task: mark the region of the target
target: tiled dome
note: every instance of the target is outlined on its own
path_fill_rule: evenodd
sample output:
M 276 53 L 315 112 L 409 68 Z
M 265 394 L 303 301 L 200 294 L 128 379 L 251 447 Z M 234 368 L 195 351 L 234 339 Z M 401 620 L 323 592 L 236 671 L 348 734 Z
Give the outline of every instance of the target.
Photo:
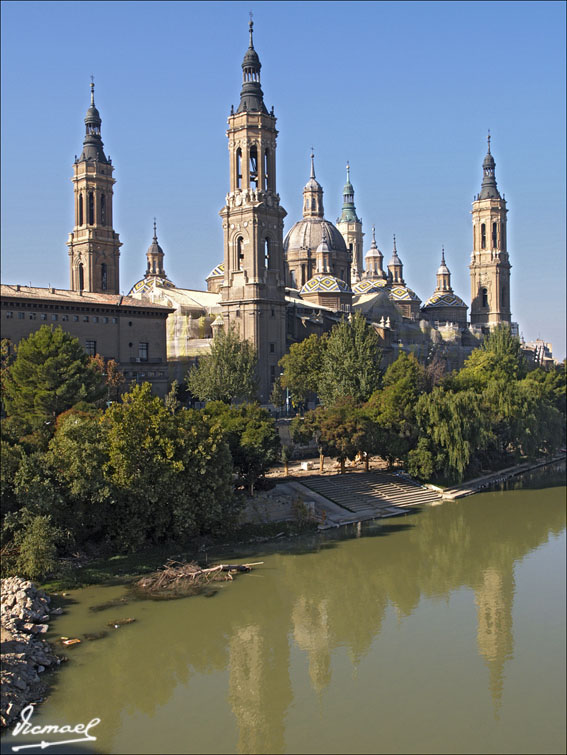
M 448 306 L 463 307 L 467 306 L 463 300 L 453 293 L 444 292 L 446 293 L 439 292 L 433 294 L 426 302 L 422 308 L 444 307 Z
M 351 293 L 351 291 L 347 284 L 342 280 L 334 276 L 327 274 L 317 274 L 304 284 L 300 291 L 300 294 L 308 294 L 317 292 L 328 293 L 340 292 L 347 293 Z
M 156 276 L 150 276 L 140 280 L 134 284 L 128 293 L 128 296 L 138 293 L 148 293 L 158 287 L 165 288 L 175 288 L 175 284 L 170 281 L 169 279 Z
M 353 293 L 358 295 L 375 292 L 388 285 L 387 279 L 383 278 L 367 278 L 369 279 L 364 279 L 353 285 L 352 289 Z
M 206 279 L 218 277 L 223 277 L 225 269 L 224 262 L 222 262 L 213 269 L 209 274 Z
M 316 217 L 308 217 L 301 220 L 294 224 L 284 239 L 284 252 L 295 249 L 308 248 L 315 251 L 325 237 L 331 251 L 347 252 L 344 238 L 338 229 L 330 222 L 322 218 Z
M 406 286 L 394 285 L 391 289 L 389 296 L 394 301 L 421 301 L 415 292 Z

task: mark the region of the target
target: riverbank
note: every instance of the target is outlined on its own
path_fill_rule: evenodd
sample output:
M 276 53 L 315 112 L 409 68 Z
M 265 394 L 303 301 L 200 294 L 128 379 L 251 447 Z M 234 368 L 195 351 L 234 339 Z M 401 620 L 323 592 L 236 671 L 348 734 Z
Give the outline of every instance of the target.
M 61 659 L 54 654 L 49 644 L 42 636 L 48 631 L 49 625 L 50 613 L 62 613 L 61 609 L 50 610 L 51 599 L 44 591 L 40 590 L 31 582 L 18 577 L 12 577 L 1 580 L 1 660 L 0 683 L 1 692 L 0 711 L 0 723 L 2 727 L 9 726 L 27 705 L 39 702 L 44 698 L 46 686 L 40 678 L 40 674 L 61 663 Z
M 548 466 L 556 463 L 565 462 L 566 458 L 566 453 L 561 453 L 552 457 L 509 467 L 490 474 L 475 478 L 465 482 L 460 485 L 442 489 L 431 487 L 440 491 L 443 500 L 455 500 L 464 497 L 469 496 L 518 476 L 542 467 Z

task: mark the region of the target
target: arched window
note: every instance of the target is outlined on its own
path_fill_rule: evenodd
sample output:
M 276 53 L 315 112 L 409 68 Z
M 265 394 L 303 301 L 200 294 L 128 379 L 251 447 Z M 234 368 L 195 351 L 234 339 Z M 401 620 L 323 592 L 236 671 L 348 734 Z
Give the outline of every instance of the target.
M 106 225 L 106 207 L 105 194 L 103 193 L 100 198 L 101 208 L 100 206 L 101 222 L 102 225 Z
M 268 269 L 270 268 L 270 243 L 269 238 L 265 238 L 264 243 L 264 260 L 265 268 Z
M 502 307 L 506 307 L 508 306 L 507 299 L 507 289 L 505 285 L 504 284 L 501 288 L 501 303 Z
M 301 285 L 303 286 L 306 282 L 306 268 L 305 264 L 302 264 L 301 267 Z
M 495 221 L 492 225 L 492 244 L 493 248 L 497 248 L 497 224 Z
M 83 264 L 79 262 L 78 274 L 79 272 L 79 289 L 80 291 L 84 290 L 84 271 Z
M 481 224 L 481 249 L 485 249 L 486 247 L 486 226 L 483 222 L 483 224 Z
M 250 149 L 250 185 L 254 184 L 254 188 L 258 188 L 258 159 L 257 148 L 254 144 Z
M 482 307 L 487 309 L 489 305 L 488 300 L 488 292 L 486 288 L 482 288 L 481 290 L 482 302 Z
M 236 249 L 237 253 L 236 260 L 236 266 L 237 270 L 243 270 L 243 262 L 244 258 L 243 247 L 243 237 L 238 237 L 236 244 Z
M 239 147 L 236 152 L 236 188 L 241 189 L 242 187 L 242 151 Z
M 268 189 L 270 185 L 269 178 L 269 153 L 268 149 L 265 149 L 264 154 L 264 190 Z
M 88 223 L 93 226 L 94 223 L 94 196 L 93 192 L 89 192 L 88 197 Z
M 84 222 L 83 201 L 83 195 L 79 193 L 79 199 L 78 212 L 79 220 L 78 225 L 82 226 Z
M 107 290 L 108 285 L 107 283 L 108 279 L 107 272 L 107 267 L 106 263 L 102 263 L 101 266 L 101 289 L 103 290 Z

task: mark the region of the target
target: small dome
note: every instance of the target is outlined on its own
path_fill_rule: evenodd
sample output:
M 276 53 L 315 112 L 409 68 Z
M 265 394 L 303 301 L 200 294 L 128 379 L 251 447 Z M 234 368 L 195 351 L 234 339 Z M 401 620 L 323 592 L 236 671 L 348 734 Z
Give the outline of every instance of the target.
M 389 296 L 391 300 L 396 301 L 421 301 L 415 292 L 406 286 L 395 285 L 391 289 Z
M 454 307 L 467 307 L 464 301 L 459 297 L 453 293 L 434 293 L 426 302 L 423 307 L 423 309 L 428 308 L 453 306 Z
M 253 68 L 259 71 L 261 67 L 261 65 L 258 54 L 253 47 L 249 47 L 243 59 L 242 68 Z
M 91 105 L 86 113 L 85 119 L 85 123 L 100 122 L 101 120 L 100 114 L 97 108 L 93 105 Z
M 209 274 L 206 279 L 207 281 L 211 278 L 224 277 L 224 273 L 225 269 L 224 262 L 222 262 L 213 269 Z
M 368 278 L 362 280 L 355 284 L 352 288 L 353 293 L 359 295 L 378 291 L 388 285 L 387 279 L 383 278 Z
M 156 288 L 175 288 L 175 285 L 169 279 L 156 276 L 149 276 L 149 277 L 142 279 L 133 285 L 128 294 L 128 296 L 135 294 L 149 293 Z
M 346 282 L 334 276 L 327 274 L 317 274 L 304 284 L 300 291 L 300 294 L 309 294 L 318 292 L 327 293 L 333 293 L 338 292 L 347 293 L 351 293 L 351 290 L 346 283 Z
M 159 254 L 163 255 L 164 254 L 162 249 L 158 243 L 156 238 L 154 235 L 154 238 L 147 251 L 147 254 Z

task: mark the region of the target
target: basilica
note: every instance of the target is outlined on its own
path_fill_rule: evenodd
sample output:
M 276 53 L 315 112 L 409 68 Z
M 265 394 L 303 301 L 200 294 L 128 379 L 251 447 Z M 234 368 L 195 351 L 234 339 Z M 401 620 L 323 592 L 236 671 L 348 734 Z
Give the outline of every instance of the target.
M 480 192 L 473 202 L 473 249 L 470 262 L 471 308 L 453 290 L 444 251 L 440 249 L 440 265 L 435 274 L 432 270 L 430 296 L 424 301 L 406 284 L 403 263 L 393 237 L 391 256 L 386 266 L 373 229 L 370 245 L 364 252 L 362 223 L 357 214 L 348 164 L 341 213 L 335 224 L 324 217 L 323 188 L 317 180 L 313 153 L 311 157 L 309 176 L 303 190 L 303 217 L 293 224 L 284 238 L 284 212 L 276 186 L 276 116 L 265 107 L 261 82 L 261 63 L 253 43 L 253 21 L 249 22 L 249 45 L 242 62 L 242 87 L 238 108 L 232 108 L 228 118 L 229 190 L 220 214 L 224 233 L 224 253 L 206 279 L 207 291 L 186 290 L 168 278 L 164 269 L 164 253 L 158 243 L 155 225 L 144 277 L 134 285 L 128 295 L 174 309 L 168 318 L 168 358 L 171 376 L 181 379 L 193 360 L 208 350 L 216 329 L 236 325 L 242 337 L 251 340 L 258 350 L 261 396 L 265 402 L 280 370 L 278 362 L 290 346 L 313 333 L 321 334 L 352 312 L 362 312 L 379 336 L 385 365 L 395 359 L 400 349 L 413 352 L 424 363 L 440 354 L 449 369 L 458 368 L 489 329 L 501 323 L 511 323 L 510 300 L 510 265 L 506 245 L 506 203 L 497 186 L 489 135 Z
M 239 105 L 228 116 L 229 186 L 220 215 L 225 242 L 203 290 L 188 289 L 168 277 L 155 223 L 144 276 L 131 287 L 128 296 L 120 296 L 119 262 L 121 242 L 113 226 L 113 165 L 103 150 L 100 114 L 94 103 L 94 83 L 86 116 L 82 154 L 75 159 L 73 176 L 75 225 L 69 237 L 70 289 L 43 289 L 17 285 L 2 285 L 3 334 L 15 344 L 43 323 L 58 324 L 80 339 L 87 351 L 117 361 L 128 382 L 150 381 L 157 393 L 164 395 L 171 380 L 182 380 L 194 361 L 209 351 L 216 331 L 233 327 L 257 348 L 260 396 L 265 403 L 280 372 L 279 362 L 290 346 L 314 333 L 320 335 L 354 312 L 362 313 L 378 334 L 385 366 L 395 359 L 400 350 L 411 352 L 425 364 L 439 356 L 449 369 L 458 368 L 491 328 L 506 322 L 518 333 L 510 311 L 510 265 L 507 251 L 506 202 L 498 190 L 489 135 L 481 187 L 472 207 L 473 245 L 469 269 L 471 285 L 470 307 L 454 292 L 444 250 L 440 250 L 440 266 L 423 285 L 430 292 L 424 302 L 407 284 L 395 236 L 387 265 L 377 244 L 374 227 L 365 252 L 362 221 L 358 218 L 348 164 L 340 215 L 335 224 L 324 217 L 323 188 L 317 179 L 314 154 L 306 168 L 302 215 L 283 236 L 286 213 L 280 202 L 276 178 L 276 116 L 265 107 L 261 82 L 261 63 L 253 43 L 253 24 L 250 20 L 249 45 L 242 62 L 242 86 Z

